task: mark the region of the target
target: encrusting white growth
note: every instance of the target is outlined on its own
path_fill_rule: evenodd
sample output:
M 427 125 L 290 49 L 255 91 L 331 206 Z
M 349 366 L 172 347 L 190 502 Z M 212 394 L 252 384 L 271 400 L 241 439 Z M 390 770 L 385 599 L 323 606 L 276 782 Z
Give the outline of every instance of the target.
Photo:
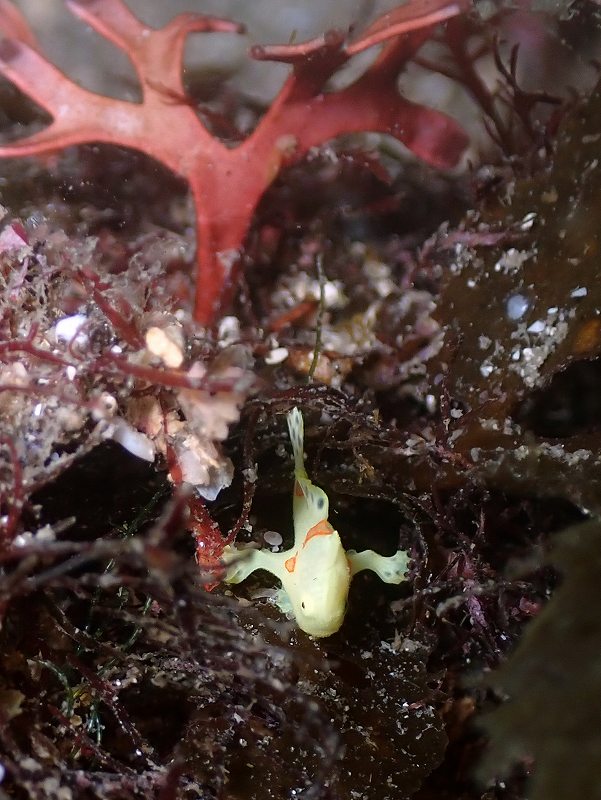
M 299 627 L 313 637 L 324 637 L 333 634 L 341 627 L 344 618 L 351 577 L 359 572 L 368 569 L 374 571 L 384 582 L 398 584 L 405 579 L 408 559 L 406 552 L 398 550 L 394 556 L 384 557 L 370 550 L 358 553 L 351 550 L 345 552 L 339 536 L 328 520 L 329 501 L 325 492 L 311 482 L 304 468 L 304 435 L 303 416 L 297 407 L 288 413 L 288 427 L 294 455 L 295 477 L 293 500 L 294 544 L 291 549 L 282 553 L 247 548 L 243 550 L 228 545 L 224 550 L 223 559 L 227 568 L 224 581 L 231 584 L 240 583 L 257 569 L 263 569 L 275 575 L 282 583 L 276 602 L 282 611 L 293 614 Z

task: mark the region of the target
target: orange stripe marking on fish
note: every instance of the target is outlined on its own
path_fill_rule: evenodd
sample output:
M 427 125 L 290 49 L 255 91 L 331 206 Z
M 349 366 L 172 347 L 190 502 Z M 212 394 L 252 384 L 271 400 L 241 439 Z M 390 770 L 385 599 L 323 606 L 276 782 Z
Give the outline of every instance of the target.
M 311 528 L 308 531 L 303 542 L 303 547 L 306 546 L 310 539 L 317 536 L 324 536 L 331 535 L 334 531 L 333 527 L 325 518 Z
M 293 573 L 295 569 L 297 556 L 296 557 L 296 553 L 294 556 L 290 558 L 285 561 L 284 565 L 286 569 L 289 573 Z

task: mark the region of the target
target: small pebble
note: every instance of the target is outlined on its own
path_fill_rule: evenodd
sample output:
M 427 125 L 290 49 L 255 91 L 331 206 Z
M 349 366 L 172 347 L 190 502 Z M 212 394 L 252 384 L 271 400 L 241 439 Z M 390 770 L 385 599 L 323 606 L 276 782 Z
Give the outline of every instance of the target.
M 509 319 L 514 320 L 518 320 L 525 314 L 529 307 L 529 301 L 524 295 L 516 294 L 508 298 L 506 306 L 506 312 Z
M 537 334 L 542 333 L 545 329 L 545 322 L 541 320 L 537 320 L 531 324 L 527 329 L 528 332 Z

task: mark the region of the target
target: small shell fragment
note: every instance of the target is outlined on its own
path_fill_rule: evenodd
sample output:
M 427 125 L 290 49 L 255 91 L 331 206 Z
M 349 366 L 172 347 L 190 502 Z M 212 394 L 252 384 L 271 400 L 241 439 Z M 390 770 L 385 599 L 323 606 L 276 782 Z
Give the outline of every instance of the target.
M 267 365 L 275 365 L 283 362 L 288 358 L 289 352 L 286 347 L 276 347 L 267 354 L 264 359 Z
M 123 419 L 116 419 L 109 436 L 116 442 L 133 455 L 146 461 L 153 462 L 155 458 L 155 445 L 146 435 L 136 430 Z
M 161 359 L 166 366 L 170 368 L 179 368 L 183 362 L 184 358 L 183 350 L 184 344 L 182 330 L 174 324 L 164 328 L 153 326 L 146 331 L 145 338 L 146 346 L 150 353 Z
M 545 322 L 542 320 L 537 320 L 528 326 L 527 330 L 529 333 L 533 333 L 537 334 L 542 333 L 545 329 Z

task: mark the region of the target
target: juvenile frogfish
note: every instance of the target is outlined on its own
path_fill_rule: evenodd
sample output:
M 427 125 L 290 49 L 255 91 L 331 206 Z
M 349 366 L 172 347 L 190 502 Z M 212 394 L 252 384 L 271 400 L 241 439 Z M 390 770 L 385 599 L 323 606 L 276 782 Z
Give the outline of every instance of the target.
M 370 550 L 359 552 L 344 549 L 339 535 L 328 520 L 330 502 L 325 492 L 310 480 L 304 466 L 304 429 L 302 413 L 296 407 L 287 414 L 288 428 L 294 455 L 294 478 L 293 502 L 294 546 L 285 552 L 275 553 L 267 550 L 249 549 L 240 550 L 234 546 L 227 546 L 222 554 L 226 569 L 224 581 L 230 584 L 240 583 L 256 570 L 262 569 L 272 573 L 281 581 L 281 587 L 276 596 L 276 603 L 283 612 L 293 616 L 301 629 L 313 637 L 327 637 L 338 631 L 344 619 L 351 578 L 361 570 L 372 570 L 386 583 L 398 584 L 406 579 L 408 558 L 406 552 L 400 550 L 388 558 Z

